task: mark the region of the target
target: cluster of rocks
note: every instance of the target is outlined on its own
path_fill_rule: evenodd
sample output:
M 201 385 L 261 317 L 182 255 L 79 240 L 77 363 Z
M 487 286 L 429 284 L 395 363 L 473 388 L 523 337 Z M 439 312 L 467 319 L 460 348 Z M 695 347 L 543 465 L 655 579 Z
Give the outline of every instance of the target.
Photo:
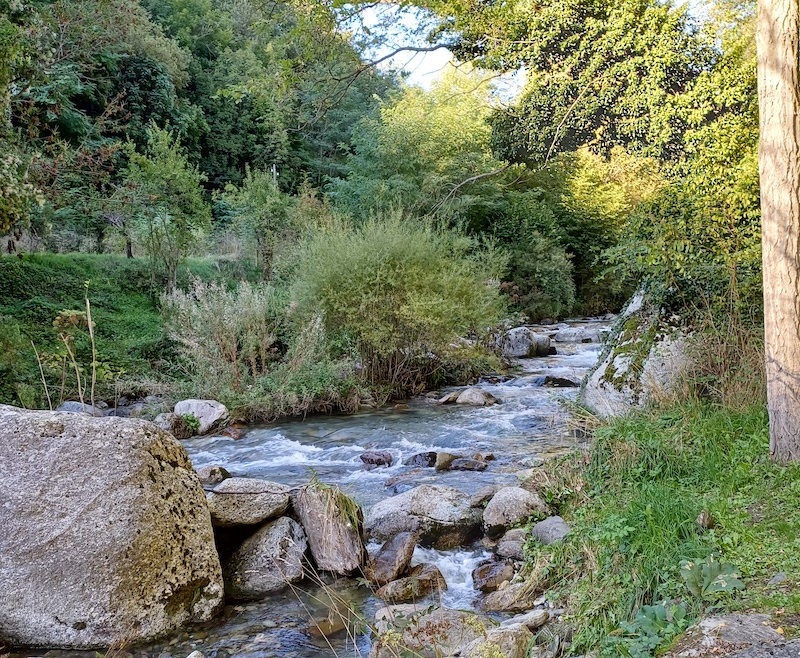
M 515 327 L 508 330 L 497 339 L 497 347 L 502 355 L 507 358 L 528 358 L 541 357 L 558 354 L 557 348 L 553 343 L 600 343 L 611 330 L 609 325 L 594 323 L 589 325 L 581 324 L 574 326 L 566 322 L 554 323 L 544 319 L 540 325 L 524 326 Z M 607 320 L 613 320 L 615 316 L 611 315 L 602 319 Z

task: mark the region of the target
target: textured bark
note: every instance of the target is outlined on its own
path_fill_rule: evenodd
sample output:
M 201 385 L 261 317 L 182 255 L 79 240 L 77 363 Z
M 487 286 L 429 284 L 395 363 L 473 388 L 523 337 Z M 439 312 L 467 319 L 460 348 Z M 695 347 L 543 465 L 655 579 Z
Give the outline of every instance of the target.
M 773 459 L 781 463 L 800 459 L 800 90 L 798 86 L 798 21 L 800 13 L 798 0 L 759 0 L 757 41 L 758 51 L 758 81 L 760 120 L 759 168 L 761 192 L 767 394 L 770 424 L 770 454 Z

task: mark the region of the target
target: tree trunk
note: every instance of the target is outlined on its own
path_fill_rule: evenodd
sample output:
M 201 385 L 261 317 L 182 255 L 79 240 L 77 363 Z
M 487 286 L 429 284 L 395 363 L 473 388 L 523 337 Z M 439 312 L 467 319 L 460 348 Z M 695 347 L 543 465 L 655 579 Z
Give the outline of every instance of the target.
M 799 0 L 759 0 L 757 41 L 758 53 L 758 83 L 760 118 L 759 168 L 761 196 L 767 398 L 770 424 L 770 455 L 775 461 L 783 463 L 800 459 L 800 94 L 798 74 Z

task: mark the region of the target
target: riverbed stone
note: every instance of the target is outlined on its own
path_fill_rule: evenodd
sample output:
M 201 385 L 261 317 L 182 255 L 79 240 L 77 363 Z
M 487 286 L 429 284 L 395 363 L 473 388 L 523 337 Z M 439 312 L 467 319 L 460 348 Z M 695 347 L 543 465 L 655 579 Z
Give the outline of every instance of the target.
M 257 531 L 236 550 L 226 564 L 224 570 L 226 596 L 234 600 L 250 600 L 259 599 L 302 579 L 304 572 L 302 560 L 307 548 L 307 539 L 302 527 L 295 521 L 287 517 L 282 517 L 268 523 Z
M 491 628 L 487 631 L 485 637 L 475 639 L 462 650 L 460 656 L 464 658 L 483 658 L 500 655 L 504 658 L 525 658 L 527 648 L 533 637 L 531 631 L 525 626 L 520 624 Z
M 383 544 L 374 557 L 368 558 L 365 571 L 366 578 L 374 585 L 380 587 L 398 578 L 407 570 L 412 558 L 417 541 L 416 535 L 411 532 L 402 532 Z
M 447 590 L 447 584 L 439 569 L 434 564 L 424 563 L 413 567 L 407 576 L 390 582 L 379 589 L 375 594 L 377 598 L 387 602 L 400 603 L 416 601 L 430 594 Z
M 458 390 L 456 391 L 452 391 L 447 393 L 443 396 L 437 400 L 437 404 L 443 405 L 444 404 L 455 404 L 462 391 Z
M 550 612 L 546 609 L 535 609 L 508 619 L 501 622 L 501 626 L 512 626 L 518 624 L 525 625 L 531 632 L 536 630 L 548 622 L 550 618 Z
M 534 525 L 532 529 L 532 536 L 545 545 L 549 545 L 562 540 L 571 532 L 570 526 L 559 516 L 552 516 Z
M 494 549 L 498 557 L 520 561 L 524 560 L 524 545 L 529 535 L 523 528 L 515 528 L 506 532 L 500 539 Z
M 383 466 L 388 467 L 393 464 L 393 455 L 388 451 L 379 451 L 371 450 L 365 452 L 359 456 L 365 470 L 371 470 Z
M 469 507 L 469 497 L 457 489 L 442 485 L 422 485 L 379 502 L 368 511 L 364 525 L 366 537 L 378 541 L 386 541 L 401 532 L 417 532 L 421 546 L 447 550 L 470 543 L 479 537 L 482 517 L 482 510 Z
M 510 562 L 506 561 L 498 562 L 492 561 L 477 567 L 472 571 L 473 587 L 477 590 L 487 593 L 497 590 L 503 582 L 512 580 L 514 573 L 514 567 Z
M 184 447 L 152 423 L 139 419 L 97 418 L 82 414 L 23 410 L 0 405 L 0 580 L 0 644 L 95 649 L 123 642 L 147 641 L 190 623 L 209 621 L 223 605 L 222 579 L 211 523 L 202 489 Z
M 454 471 L 485 471 L 489 464 L 486 461 L 467 458 L 458 458 L 451 462 L 447 470 Z
M 496 538 L 503 534 L 510 526 L 525 522 L 531 517 L 540 518 L 547 516 L 549 512 L 548 506 L 539 495 L 518 487 L 512 487 L 501 488 L 492 498 L 483 511 L 483 520 L 487 535 L 491 538 Z
M 238 477 L 228 477 L 218 484 L 206 495 L 212 522 L 216 527 L 225 527 L 256 524 L 269 519 L 281 516 L 287 510 L 290 500 L 290 487 L 281 484 L 264 480 Z
M 503 485 L 491 484 L 490 485 L 486 485 L 477 490 L 470 498 L 470 507 L 484 507 L 499 490 L 503 488 Z
M 171 412 L 158 414 L 153 422 L 161 428 L 179 440 L 187 439 L 192 436 L 192 432 L 187 422 L 185 417 Z
M 480 609 L 487 612 L 523 612 L 533 608 L 533 603 L 526 591 L 526 583 L 513 583 L 508 586 L 493 592 L 486 594 L 479 602 Z
M 442 451 L 437 453 L 436 454 L 435 470 L 440 471 L 448 470 L 451 464 L 455 461 L 461 456 L 446 452 Z
M 193 416 L 199 421 L 198 435 L 204 435 L 224 424 L 229 419 L 229 413 L 227 408 L 221 403 L 215 400 L 186 399 L 177 403 L 174 408 L 174 413 L 181 416 Z
M 557 342 L 578 343 L 597 343 L 601 341 L 602 333 L 602 329 L 608 328 L 599 328 L 595 326 L 580 326 L 561 329 L 554 335 L 553 340 Z
M 428 451 L 413 455 L 404 461 L 404 465 L 420 467 L 434 467 L 436 463 L 437 453 L 433 451 Z
M 459 394 L 456 400 L 456 404 L 474 406 L 491 406 L 498 403 L 499 400 L 486 391 L 478 387 L 472 387 L 464 390 Z
M 397 647 L 392 644 L 393 637 L 386 635 L 389 630 L 399 631 L 401 635 L 401 645 L 413 652 L 420 658 L 447 658 L 458 655 L 473 640 L 484 637 L 487 631 L 496 625 L 491 619 L 481 614 L 438 607 L 431 610 L 424 605 L 408 604 L 400 604 L 379 609 L 375 615 L 377 636 L 370 653 L 370 658 L 397 658 Z M 391 638 L 385 647 L 383 637 Z
M 233 476 L 221 465 L 207 465 L 200 468 L 196 471 L 201 484 L 211 486 L 219 484 L 224 480 Z
M 502 337 L 497 342 L 503 356 L 511 358 L 526 358 L 548 356 L 550 345 L 550 339 L 548 335 L 544 334 L 538 334 L 527 327 L 517 327 L 510 330 Z
M 361 567 L 366 553 L 361 536 L 361 528 L 363 516 L 361 508 L 335 486 L 322 486 L 315 483 L 303 487 L 291 497 L 294 511 L 307 534 L 310 551 L 319 570 L 333 572 L 340 575 L 349 575 Z

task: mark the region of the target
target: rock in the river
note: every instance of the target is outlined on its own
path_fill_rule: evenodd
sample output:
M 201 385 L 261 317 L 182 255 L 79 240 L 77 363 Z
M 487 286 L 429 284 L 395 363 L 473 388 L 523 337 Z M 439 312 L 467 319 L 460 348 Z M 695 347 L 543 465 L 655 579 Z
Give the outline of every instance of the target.
M 528 533 L 523 528 L 516 528 L 506 532 L 501 538 L 495 548 L 495 553 L 500 557 L 520 561 L 524 560 L 524 544 L 528 537 Z
M 485 471 L 489 464 L 485 461 L 467 458 L 457 458 L 450 463 L 447 470 L 454 471 Z
M 508 331 L 498 342 L 500 348 L 503 356 L 513 358 L 543 357 L 549 355 L 550 341 L 549 336 L 542 334 L 538 334 L 526 327 L 516 327 Z
M 421 485 L 399 495 L 380 501 L 368 511 L 364 526 L 365 532 L 368 538 L 379 541 L 385 541 L 404 531 L 418 533 L 419 543 L 423 546 L 446 550 L 470 543 L 479 536 L 482 514 L 480 509 L 470 507 L 468 496 L 455 488 L 439 485 Z
M 475 406 L 490 406 L 499 402 L 499 400 L 489 393 L 478 387 L 472 387 L 464 390 L 459 394 L 456 400 L 456 404 Z
M 567 388 L 576 388 L 581 386 L 582 379 L 576 376 L 564 375 L 546 375 L 543 382 L 543 386 Z
M 480 601 L 480 609 L 489 612 L 523 612 L 528 610 L 533 607 L 532 601 L 525 591 L 526 583 L 516 583 L 499 590 L 489 593 Z
M 98 406 L 100 405 L 94 407 L 87 403 L 82 403 L 78 401 L 64 401 L 54 411 L 73 413 L 83 413 L 92 416 L 101 417 L 106 415 L 106 411 Z
M 436 608 L 430 611 L 427 607 L 411 604 L 401 604 L 380 609 L 376 614 L 377 637 L 370 653 L 370 658 L 397 658 L 397 648 L 394 644 L 397 632 L 401 633 L 400 644 L 420 658 L 447 658 L 458 655 L 469 643 L 478 638 L 483 638 L 487 630 L 494 627 L 493 621 L 488 617 L 478 614 L 444 608 Z
M 569 534 L 571 530 L 568 524 L 559 516 L 552 516 L 534 525 L 532 531 L 532 535 L 543 544 L 548 545 L 562 540 Z
M 437 400 L 437 404 L 451 404 L 456 403 L 458 398 L 462 391 L 453 391 L 446 394 Z
M 455 460 L 460 458 L 459 456 L 448 452 L 441 451 L 441 452 L 436 453 L 435 469 L 438 471 L 448 470 L 449 467 Z
M 123 642 L 147 641 L 196 621 L 209 621 L 222 605 L 222 577 L 203 491 L 182 445 L 155 425 L 141 419 L 97 418 L 82 414 L 30 411 L 0 405 L 0 593 L 0 644 L 77 648 L 99 648 Z
M 367 451 L 360 455 L 360 459 L 363 463 L 365 470 L 372 470 L 378 467 L 383 466 L 390 467 L 393 462 L 393 457 L 391 453 L 387 451 L 376 451 Z
M 192 431 L 185 417 L 171 412 L 158 414 L 153 422 L 165 431 L 169 433 L 179 440 L 184 440 L 192 437 Z
M 290 498 L 290 488 L 284 485 L 264 480 L 236 477 L 230 477 L 225 479 L 206 494 L 212 522 L 215 526 L 224 527 L 256 524 L 268 519 L 279 517 L 288 509 Z
M 282 517 L 265 525 L 243 543 L 233 554 L 225 566 L 224 572 L 226 595 L 235 600 L 247 600 L 258 599 L 300 580 L 304 574 L 302 559 L 307 547 L 306 535 L 298 523 L 287 517 Z
M 220 402 L 213 400 L 205 400 L 189 399 L 177 403 L 174 408 L 174 413 L 181 416 L 193 416 L 198 420 L 199 424 L 198 435 L 204 435 L 221 426 L 228 419 L 229 415 L 228 409 Z
M 493 561 L 479 566 L 473 570 L 472 575 L 474 588 L 485 593 L 496 591 L 503 582 L 512 580 L 514 573 L 513 565 L 509 562 L 495 562 Z
M 429 452 L 424 452 L 413 455 L 404 461 L 404 465 L 420 467 L 431 467 L 435 466 L 437 458 L 437 453 L 433 451 L 427 451 Z
M 342 575 L 348 575 L 358 569 L 364 561 L 365 550 L 361 537 L 362 509 L 337 487 L 314 484 L 303 486 L 292 498 L 293 508 L 308 537 L 309 548 L 318 568 L 323 571 L 329 571 Z
M 400 577 L 407 569 L 411 561 L 416 543 L 416 534 L 409 532 L 402 532 L 383 544 L 374 557 L 370 557 L 367 561 L 365 572 L 367 578 L 373 585 L 382 586 Z
M 397 603 L 412 602 L 430 594 L 447 590 L 447 583 L 438 568 L 432 564 L 425 563 L 415 566 L 407 577 L 392 581 L 380 588 L 374 595 L 378 598 L 387 602 Z
M 497 538 L 510 526 L 526 521 L 530 517 L 542 518 L 548 515 L 549 510 L 546 504 L 538 494 L 527 491 L 519 487 L 504 487 L 497 492 L 489 502 L 483 512 L 484 526 L 488 535 L 492 538 Z
M 687 354 L 688 338 L 664 320 L 660 309 L 651 304 L 643 293 L 638 293 L 627 305 L 597 363 L 588 375 L 580 395 L 580 401 L 600 416 L 619 416 L 628 413 L 632 408 L 641 407 L 670 395 L 679 389 L 691 365 L 691 360 Z
M 197 475 L 202 485 L 216 485 L 228 478 L 232 477 L 230 473 L 223 467 L 219 465 L 208 465 L 197 469 Z
M 476 639 L 466 646 L 460 654 L 462 658 L 487 658 L 487 656 L 501 656 L 505 658 L 525 658 L 528 646 L 533 637 L 531 631 L 525 626 L 521 624 L 492 628 L 488 630 L 485 637 Z
M 602 330 L 594 327 L 579 326 L 581 327 L 571 327 L 559 330 L 552 339 L 557 342 L 580 343 L 596 343 L 601 341 L 602 337 Z

